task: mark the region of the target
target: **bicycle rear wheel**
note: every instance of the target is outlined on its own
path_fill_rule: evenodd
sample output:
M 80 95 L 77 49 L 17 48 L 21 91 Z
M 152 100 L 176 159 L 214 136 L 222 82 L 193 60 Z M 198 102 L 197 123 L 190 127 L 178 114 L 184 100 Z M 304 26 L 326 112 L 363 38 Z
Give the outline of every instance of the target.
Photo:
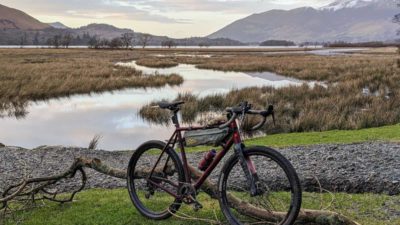
M 250 189 L 244 172 L 236 155 L 232 155 L 223 168 L 219 179 L 220 205 L 223 213 L 230 224 L 238 225 L 245 224 L 269 224 L 292 225 L 297 217 L 301 206 L 301 186 L 297 175 L 294 169 L 288 160 L 278 152 L 270 148 L 264 147 L 249 147 L 244 152 L 244 157 L 250 158 L 257 172 L 259 181 L 258 187 L 261 191 L 261 195 L 253 196 L 250 195 Z
M 166 189 L 172 193 L 178 195 L 180 187 L 183 183 L 185 178 L 182 164 L 178 155 L 173 149 L 167 148 L 157 164 L 157 162 L 166 144 L 160 141 L 150 141 L 141 145 L 132 156 L 130 160 L 127 173 L 129 178 L 127 180 L 129 193 L 133 204 L 142 215 L 151 219 L 159 220 L 168 218 L 179 209 L 181 202 L 165 190 Z M 155 165 L 156 169 L 151 177 L 148 176 Z

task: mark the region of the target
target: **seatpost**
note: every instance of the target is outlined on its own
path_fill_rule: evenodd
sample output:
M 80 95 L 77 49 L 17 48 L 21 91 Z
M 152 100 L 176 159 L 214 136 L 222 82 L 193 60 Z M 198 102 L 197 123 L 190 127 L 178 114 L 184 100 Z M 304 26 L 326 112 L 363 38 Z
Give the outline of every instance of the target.
M 171 118 L 174 125 L 178 128 L 179 128 L 179 122 L 177 113 L 179 112 L 179 108 L 178 108 L 174 110 L 173 109 L 173 114 L 172 118 Z

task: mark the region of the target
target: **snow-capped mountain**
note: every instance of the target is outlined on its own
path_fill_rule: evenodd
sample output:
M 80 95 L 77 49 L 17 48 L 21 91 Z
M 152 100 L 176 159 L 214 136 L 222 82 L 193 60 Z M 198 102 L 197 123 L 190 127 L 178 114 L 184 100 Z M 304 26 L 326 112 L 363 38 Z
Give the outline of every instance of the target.
M 340 1 L 336 1 L 326 6 L 319 8 L 322 10 L 338 10 L 346 8 L 357 8 L 364 7 L 370 4 L 375 0 L 338 0 Z
M 265 12 L 251 15 L 245 18 L 236 21 L 208 36 L 211 38 L 221 38 L 225 37 L 237 40 L 243 42 L 262 42 L 268 40 L 288 40 L 297 42 L 314 41 L 346 41 L 350 42 L 381 41 L 394 40 L 399 38 L 396 34 L 400 27 L 392 21 L 393 17 L 400 12 L 400 7 L 397 7 L 398 0 L 337 0 L 332 3 L 324 7 L 317 9 L 309 7 L 305 7 L 288 10 L 272 10 Z
M 395 7 L 397 3 L 396 0 L 338 0 L 333 2 L 326 6 L 320 8 L 320 10 L 335 10 L 333 11 L 349 8 L 359 8 L 366 7 L 371 5 L 382 6 L 391 6 Z

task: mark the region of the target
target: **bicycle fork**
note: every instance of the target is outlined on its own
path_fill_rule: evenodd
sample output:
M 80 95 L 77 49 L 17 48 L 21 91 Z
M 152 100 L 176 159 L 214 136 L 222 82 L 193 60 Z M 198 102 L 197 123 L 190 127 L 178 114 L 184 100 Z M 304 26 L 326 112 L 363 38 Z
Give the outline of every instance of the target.
M 245 175 L 247 180 L 247 184 L 250 189 L 250 196 L 253 197 L 260 195 L 261 195 L 265 192 L 259 187 L 259 180 L 256 169 L 254 166 L 253 162 L 251 161 L 250 157 L 246 157 L 243 152 L 244 150 L 244 144 L 240 143 L 241 144 L 235 144 L 234 147 L 235 154 L 238 156 L 239 162 Z

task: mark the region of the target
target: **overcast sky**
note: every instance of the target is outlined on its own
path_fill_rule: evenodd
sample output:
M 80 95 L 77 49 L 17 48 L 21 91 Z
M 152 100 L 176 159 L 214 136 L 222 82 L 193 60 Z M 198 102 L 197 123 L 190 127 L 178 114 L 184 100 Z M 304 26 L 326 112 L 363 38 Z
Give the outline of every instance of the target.
M 43 22 L 54 22 L 58 21 L 70 27 L 78 27 L 92 23 L 106 23 L 114 25 L 121 28 L 130 28 L 136 31 L 160 35 L 166 35 L 173 37 L 205 36 L 236 20 L 247 16 L 254 13 L 258 13 L 273 9 L 290 9 L 303 6 L 319 7 L 328 4 L 334 0 L 0 0 L 0 4 L 21 10 L 33 16 Z

